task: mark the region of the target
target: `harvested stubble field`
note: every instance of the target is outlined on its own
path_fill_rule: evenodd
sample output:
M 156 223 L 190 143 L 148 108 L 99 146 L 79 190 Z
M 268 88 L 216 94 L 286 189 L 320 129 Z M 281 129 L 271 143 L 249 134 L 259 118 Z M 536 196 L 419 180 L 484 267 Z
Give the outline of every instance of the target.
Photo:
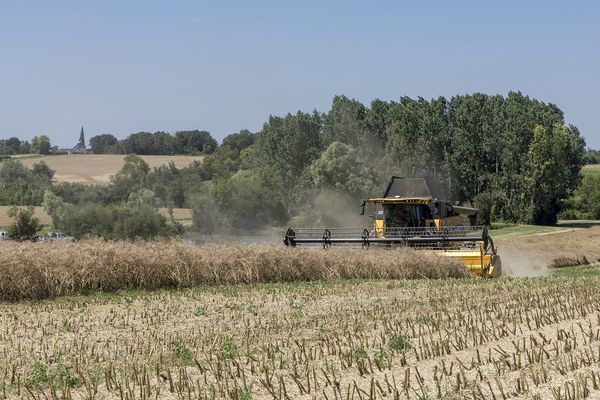
M 193 399 L 411 399 L 442 398 L 504 399 L 508 398 L 561 399 L 598 398 L 600 379 L 600 274 L 597 267 L 588 267 L 585 273 L 530 279 L 478 280 L 474 279 L 354 281 L 215 286 L 154 292 L 124 292 L 117 295 L 101 294 L 35 302 L 5 303 L 0 308 L 0 398 Z
M 26 166 L 30 168 L 36 163 L 43 161 L 52 169 L 55 170 L 54 180 L 57 182 L 67 182 L 97 185 L 104 185 L 109 183 L 110 177 L 119 171 L 124 164 L 124 155 L 104 155 L 94 154 L 78 155 L 75 154 L 71 155 L 62 155 L 40 156 L 20 159 Z M 167 164 L 172 161 L 179 168 L 187 167 L 191 163 L 196 160 L 201 161 L 203 156 L 141 156 L 151 168 Z

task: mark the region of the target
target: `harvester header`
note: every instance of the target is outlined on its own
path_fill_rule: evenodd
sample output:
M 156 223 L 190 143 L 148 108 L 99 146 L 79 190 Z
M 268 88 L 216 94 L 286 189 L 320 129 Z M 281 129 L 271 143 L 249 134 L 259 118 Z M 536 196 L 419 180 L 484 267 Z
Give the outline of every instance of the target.
M 390 247 L 395 246 L 406 246 L 459 259 L 477 276 L 499 276 L 501 272 L 501 263 L 492 239 L 488 233 L 487 227 L 479 225 L 477 220 L 478 210 L 471 207 L 454 205 L 447 200 L 439 184 L 430 178 L 410 178 L 392 177 L 383 196 L 363 200 L 362 206 L 363 214 L 368 203 L 375 206 L 375 215 L 371 216 L 373 223 L 369 228 L 289 228 L 284 235 L 284 244 L 288 246 L 307 245 L 321 245 L 325 248 L 332 246 L 347 245 L 361 246 L 367 248 L 374 246 Z

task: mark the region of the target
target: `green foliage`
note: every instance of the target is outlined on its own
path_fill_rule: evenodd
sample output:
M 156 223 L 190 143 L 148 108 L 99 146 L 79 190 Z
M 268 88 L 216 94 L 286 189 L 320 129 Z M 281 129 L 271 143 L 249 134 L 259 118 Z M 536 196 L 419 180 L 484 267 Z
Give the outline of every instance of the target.
M 205 308 L 203 307 L 197 307 L 194 312 L 194 315 L 199 317 L 201 316 L 205 316 L 206 314 Z
M 42 203 L 44 191 L 51 186 L 51 178 L 53 175 L 53 171 L 49 169 L 45 163 L 41 162 L 34 165 L 33 170 L 29 170 L 18 160 L 9 159 L 0 163 L 0 204 L 5 205 L 38 205 Z
M 232 338 L 228 336 L 223 339 L 221 346 L 220 354 L 220 358 L 226 360 L 234 359 L 238 354 L 238 348 Z
M 581 183 L 575 191 L 573 196 L 568 201 L 568 205 L 561 215 L 561 218 L 568 219 L 600 219 L 600 174 L 593 175 L 591 174 L 585 174 Z
M 33 138 L 31 144 L 31 152 L 37 154 L 41 154 L 46 155 L 50 153 L 51 144 L 49 138 L 44 135 L 40 135 Z
M 582 164 L 594 162 L 597 152 L 584 149 L 584 143 L 577 128 L 564 126 L 563 113 L 558 107 L 535 100 L 515 91 L 506 96 L 474 94 L 432 99 L 401 97 L 398 102 L 375 100 L 368 106 L 344 96 L 336 96 L 328 113 L 298 113 L 270 117 L 258 134 L 243 130 L 226 137 L 220 147 L 207 131 L 154 132 L 138 132 L 117 143 L 113 135 L 100 135 L 89 140 L 95 152 L 113 152 L 147 154 L 205 153 L 204 160 L 178 170 L 173 163 L 151 170 L 139 156 L 128 154 L 124 167 L 112 178 L 109 187 L 92 187 L 76 184 L 51 184 L 53 172 L 41 163 L 30 171 L 17 161 L 7 160 L 0 164 L 0 205 L 39 205 L 48 189 L 68 204 L 98 203 L 112 209 L 94 210 L 91 214 L 112 215 L 116 209 L 132 210 L 138 205 L 194 208 L 194 227 L 207 234 L 229 227 L 248 229 L 285 222 L 290 214 L 297 219 L 331 221 L 313 208 L 319 198 L 318 193 L 343 193 L 353 198 L 380 194 L 391 176 L 437 176 L 448 193 L 448 200 L 476 203 L 481 209 L 482 222 L 502 221 L 552 224 L 577 185 Z M 26 143 L 11 138 L 0 142 L 0 155 L 22 152 Z M 593 207 L 571 198 L 572 215 L 592 215 Z M 43 138 L 38 136 L 31 145 L 38 151 Z M 136 230 L 130 220 L 124 231 Z M 105 228 L 90 228 L 96 234 Z M 149 225 L 162 224 L 156 220 Z M 118 211 L 130 215 L 132 211 Z
M 18 241 L 37 241 L 37 232 L 40 230 L 41 226 L 38 219 L 34 215 L 34 211 L 33 207 L 23 208 L 11 207 L 7 213 L 9 217 L 15 218 L 15 223 L 8 226 L 7 232 L 10 239 Z
M 146 178 L 150 170 L 149 166 L 142 158 L 135 154 L 129 154 L 124 158 L 125 162 L 122 168 L 118 173 L 111 177 L 111 181 L 112 185 L 110 189 L 112 193 L 111 197 L 113 201 L 124 201 L 128 199 L 130 193 L 139 191 L 140 189 L 144 188 L 146 182 Z
M 34 164 L 31 171 L 32 174 L 38 176 L 45 178 L 49 181 L 53 178 L 54 174 L 55 171 L 51 169 L 50 168 L 44 161 L 40 161 L 40 162 Z
M 322 149 L 322 140 L 321 136 L 322 126 L 322 116 L 315 111 L 312 115 L 299 112 L 294 115 L 288 114 L 284 117 L 271 116 L 256 139 L 255 148 L 255 156 L 258 161 L 258 165 L 271 168 L 272 174 L 282 188 L 289 188 L 295 185 L 307 166 L 317 159 Z
M 600 150 L 587 149 L 587 150 L 584 155 L 583 158 L 585 164 L 600 164 Z
M 393 350 L 398 351 L 404 351 L 410 349 L 412 345 L 409 338 L 405 335 L 396 333 L 391 333 L 388 338 L 388 347 Z
M 110 134 L 102 134 L 90 138 L 89 142 L 91 149 L 94 154 L 109 154 L 114 153 L 118 151 L 118 139 L 114 136 Z
M 319 159 L 315 160 L 309 169 L 310 176 L 312 177 L 314 184 L 317 188 L 330 189 L 366 196 L 373 192 L 375 188 L 373 187 L 374 175 L 365 161 L 352 146 L 334 140 L 321 155 Z
M 48 370 L 46 365 L 42 363 L 38 362 L 34 364 L 28 376 L 25 381 L 25 386 L 30 389 L 40 385 L 48 383 L 50 379 L 48 375 Z
M 218 179 L 224 179 L 228 178 L 240 168 L 241 163 L 240 152 L 227 146 L 221 146 L 212 154 L 204 158 L 203 163 L 204 166 L 209 175 Z
M 572 127 L 567 128 L 561 124 L 555 124 L 552 128 L 548 129 L 541 126 L 536 126 L 533 133 L 533 138 L 528 151 L 529 160 L 528 164 L 530 185 L 528 195 L 531 210 L 530 221 L 535 224 L 543 224 L 552 225 L 556 223 L 558 214 L 561 210 L 562 200 L 567 198 L 577 187 L 581 179 L 580 172 L 583 162 L 582 158 L 584 146 L 583 140 L 576 129 Z
M 94 237 L 116 240 L 151 239 L 157 237 L 167 237 L 176 235 L 181 233 L 181 227 L 177 225 L 168 225 L 166 219 L 162 216 L 150 205 L 142 203 L 101 205 L 88 203 L 75 205 L 62 202 L 61 199 L 49 193 L 44 204 L 52 219 L 55 227 L 64 231 L 77 238 Z
M 218 144 L 214 138 L 206 131 L 192 130 L 194 131 L 180 131 L 175 133 L 175 151 L 179 154 L 197 154 L 201 153 L 208 154 L 212 153 L 218 148 Z
M 173 351 L 176 357 L 182 365 L 190 365 L 194 362 L 194 357 L 192 353 L 187 346 L 179 342 L 173 343 Z
M 17 137 L 12 137 L 8 139 L 0 139 L 0 155 L 10 155 L 23 154 L 22 149 L 23 143 Z
M 250 146 L 255 142 L 256 138 L 256 134 L 254 134 L 248 130 L 242 130 L 238 133 L 230 134 L 223 139 L 222 145 L 238 151 L 238 153 L 244 149 Z
M 127 202 L 127 206 L 132 208 L 148 206 L 154 208 L 158 208 L 160 204 L 159 205 L 159 200 L 155 195 L 153 191 L 144 188 L 139 190 L 140 191 L 130 193 Z

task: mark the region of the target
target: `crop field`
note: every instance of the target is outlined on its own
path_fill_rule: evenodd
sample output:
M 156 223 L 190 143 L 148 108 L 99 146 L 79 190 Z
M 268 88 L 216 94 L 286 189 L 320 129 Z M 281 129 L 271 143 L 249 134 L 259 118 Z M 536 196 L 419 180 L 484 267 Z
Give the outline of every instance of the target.
M 119 242 L 85 241 L 75 243 L 27 244 L 0 241 L 0 399 L 414 399 L 544 399 L 567 400 L 600 398 L 600 248 L 600 226 L 592 221 L 585 225 L 565 223 L 554 229 L 535 232 L 517 226 L 493 230 L 505 265 L 512 274 L 538 277 L 470 278 L 462 267 L 448 259 L 408 249 L 297 249 L 274 245 L 190 245 L 177 242 Z M 556 260 L 587 257 L 588 266 L 565 267 Z
M 103 155 L 87 154 L 85 155 L 65 155 L 45 156 L 21 158 L 21 160 L 27 167 L 31 168 L 33 164 L 43 161 L 52 169 L 55 170 L 54 182 L 68 182 L 99 185 L 108 184 L 109 178 L 120 170 L 124 163 L 124 155 Z M 186 167 L 195 160 L 202 160 L 202 156 L 141 156 L 146 162 L 152 168 L 167 164 L 173 161 L 178 168 Z
M 445 398 L 504 399 L 508 398 L 561 399 L 598 398 L 600 381 L 600 267 L 560 269 L 560 275 L 541 278 L 484 280 L 477 279 L 329 281 L 216 286 L 149 292 L 136 291 L 71 297 L 37 302 L 3 303 L 0 309 L 0 398 L 54 399 L 58 398 L 99 399 L 407 399 Z
M 583 167 L 582 172 L 583 174 L 596 175 L 600 175 L 600 164 L 590 164 L 592 165 L 587 165 Z
M 190 209 L 178 208 L 173 208 L 173 217 L 176 221 L 186 225 L 191 225 L 192 221 L 192 212 Z M 5 227 L 15 222 L 13 218 L 8 217 L 7 213 L 11 206 L 0 206 L 0 228 Z M 49 225 L 52 223 L 51 219 L 41 206 L 34 207 L 35 211 L 35 217 L 38 218 L 43 225 Z M 167 208 L 160 208 L 159 213 L 165 217 L 170 218 Z

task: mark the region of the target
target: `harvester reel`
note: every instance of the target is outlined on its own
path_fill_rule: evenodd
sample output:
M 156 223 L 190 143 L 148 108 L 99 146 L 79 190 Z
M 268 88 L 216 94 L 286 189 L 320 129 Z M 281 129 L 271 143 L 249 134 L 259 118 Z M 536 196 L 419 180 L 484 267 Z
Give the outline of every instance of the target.
M 323 249 L 327 249 L 327 248 L 331 247 L 331 233 L 329 229 L 325 229 L 323 233 L 322 240 L 323 238 Z
M 295 231 L 291 228 L 288 228 L 284 237 L 284 244 L 287 246 L 295 247 L 296 246 L 296 242 L 295 241 L 296 235 Z
M 370 233 L 366 228 L 363 230 L 362 237 L 362 241 L 363 239 L 362 246 L 363 248 L 367 248 L 368 249 L 370 245 L 369 239 L 370 235 Z

